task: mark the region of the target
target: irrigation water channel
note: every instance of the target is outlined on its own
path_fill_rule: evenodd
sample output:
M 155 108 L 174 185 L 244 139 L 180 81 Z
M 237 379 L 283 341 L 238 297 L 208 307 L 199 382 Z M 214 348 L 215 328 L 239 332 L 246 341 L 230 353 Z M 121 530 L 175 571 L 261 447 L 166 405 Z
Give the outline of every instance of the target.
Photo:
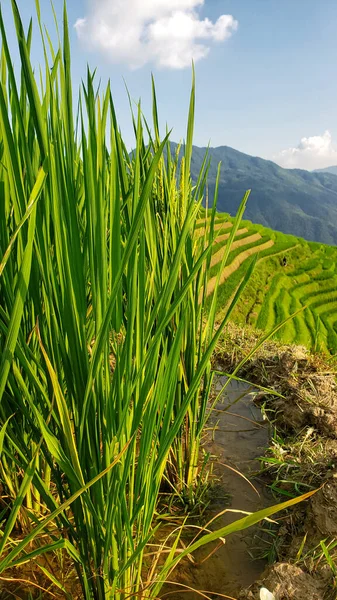
M 261 411 L 254 403 L 254 396 L 258 391 L 248 384 L 232 380 L 217 404 L 208 423 L 208 431 L 204 449 L 213 456 L 213 471 L 218 481 L 215 497 L 207 510 L 208 521 L 226 508 L 239 511 L 255 512 L 273 503 L 271 493 L 261 479 L 253 475 L 260 469 L 259 458 L 268 444 L 269 436 L 268 424 L 263 419 Z M 171 577 L 179 584 L 207 592 L 210 598 L 220 600 L 222 593 L 236 599 L 241 590 L 247 587 L 259 578 L 266 565 L 266 560 L 257 557 L 266 549 L 266 541 L 261 526 L 256 526 L 239 533 L 228 536 L 225 541 L 208 559 L 204 560 L 218 544 L 200 549 L 194 556 L 195 564 L 186 560 L 180 564 Z M 178 585 L 165 590 L 171 593 L 166 597 L 172 600 L 196 600 L 203 596 Z M 226 512 L 212 523 L 211 528 L 218 529 L 245 515 L 234 512 Z M 215 384 L 215 392 L 220 392 L 227 378 L 218 375 Z

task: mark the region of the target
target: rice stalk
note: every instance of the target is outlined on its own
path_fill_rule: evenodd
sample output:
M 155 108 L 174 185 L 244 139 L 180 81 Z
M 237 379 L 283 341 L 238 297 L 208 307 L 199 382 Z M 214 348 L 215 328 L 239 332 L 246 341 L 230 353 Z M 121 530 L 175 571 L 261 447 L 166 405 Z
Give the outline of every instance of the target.
M 178 535 L 166 560 L 158 569 L 150 582 L 147 575 L 153 571 L 145 556 L 145 547 L 156 536 L 159 494 L 165 480 L 192 505 L 200 476 L 199 451 L 212 376 L 210 358 L 222 330 L 214 331 L 216 300 L 208 314 L 205 309 L 205 291 L 214 237 L 214 226 L 199 240 L 195 235 L 196 222 L 204 196 L 208 165 L 206 156 L 198 181 L 192 184 L 190 173 L 193 131 L 195 86 L 193 76 L 186 142 L 181 159 L 173 157 L 167 134 L 161 142 L 154 84 L 153 89 L 153 136 L 138 104 L 132 117 L 135 133 L 135 151 L 129 155 L 120 132 L 110 88 L 99 92 L 90 69 L 82 86 L 78 106 L 74 109 L 71 79 L 71 59 L 66 8 L 64 12 L 63 38 L 54 49 L 41 24 L 39 2 L 36 9 L 44 48 L 44 79 L 38 87 L 30 60 L 31 26 L 25 34 L 16 0 L 11 0 L 21 63 L 21 75 L 16 79 L 0 10 L 0 28 L 2 40 L 0 98 L 0 329 L 0 472 L 6 503 L 0 513 L 4 526 L 0 542 L 0 574 L 52 553 L 62 553 L 75 567 L 84 599 L 157 598 L 163 580 L 177 561 Z M 233 305 L 221 325 L 226 326 Z M 240 222 L 246 198 L 235 225 Z M 214 224 L 216 200 L 211 215 Z M 248 282 L 249 270 L 240 289 Z M 48 571 L 51 583 L 56 578 Z

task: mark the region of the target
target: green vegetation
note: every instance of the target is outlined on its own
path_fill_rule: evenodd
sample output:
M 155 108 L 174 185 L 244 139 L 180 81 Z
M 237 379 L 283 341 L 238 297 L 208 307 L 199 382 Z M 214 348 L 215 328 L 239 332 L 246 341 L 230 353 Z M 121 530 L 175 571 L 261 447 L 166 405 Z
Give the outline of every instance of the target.
M 253 224 L 249 221 L 242 221 L 241 226 L 246 228 L 248 232 L 234 238 L 242 241 L 239 247 L 232 249 L 229 254 L 228 265 L 233 264 L 233 272 L 227 274 L 218 291 L 219 302 L 224 308 L 228 305 L 236 290 L 251 258 L 243 255 L 247 251 L 257 251 L 262 246 L 254 272 L 233 313 L 233 320 L 241 325 L 248 324 L 264 331 L 270 331 L 296 311 L 304 309 L 275 334 L 276 338 L 286 343 L 305 344 L 308 348 L 336 354 L 337 350 L 337 248 L 307 241 Z M 213 248 L 213 257 L 220 255 L 221 246 L 216 239 Z M 209 274 L 215 276 L 219 265 L 214 263 Z M 221 220 L 231 221 L 231 216 L 222 214 Z M 234 260 L 241 257 L 243 261 L 241 265 L 236 265 Z M 254 241 L 249 241 L 257 233 L 260 237 Z M 272 243 L 268 248 L 263 247 L 268 240 Z M 227 245 L 225 239 L 221 245 Z
M 130 158 L 119 130 L 110 88 L 97 91 L 94 75 L 88 70 L 76 111 L 73 106 L 67 15 L 65 9 L 63 41 L 54 49 L 41 24 L 38 1 L 37 10 L 45 58 L 44 75 L 37 85 L 30 60 L 31 27 L 25 33 L 16 3 L 12 1 L 22 71 L 16 79 L 1 14 L 0 103 L 0 503 L 0 573 L 17 593 L 16 568 L 42 594 L 51 589 L 54 597 L 121 600 L 134 597 L 154 599 L 180 559 L 203 545 L 249 526 L 302 499 L 297 498 L 244 517 L 219 530 L 202 535 L 200 530 L 189 546 L 178 546 L 185 520 L 184 514 L 164 544 L 158 546 L 158 528 L 172 516 L 160 501 L 162 493 L 173 495 L 188 512 L 197 500 L 202 481 L 200 441 L 206 419 L 212 378 L 210 358 L 219 338 L 250 278 L 251 267 L 243 271 L 238 293 L 223 314 L 222 324 L 216 329 L 217 285 L 213 286 L 212 302 L 205 308 L 212 248 L 217 232 L 212 225 L 198 238 L 195 231 L 206 184 L 207 160 L 203 164 L 195 187 L 190 174 L 195 96 L 193 82 L 184 155 L 171 154 L 168 139 L 160 140 L 155 89 L 153 85 L 153 135 L 138 106 L 132 117 L 136 140 L 135 151 Z M 245 195 L 231 228 L 228 248 L 219 262 L 220 273 L 237 252 L 228 250 L 238 230 L 249 194 Z

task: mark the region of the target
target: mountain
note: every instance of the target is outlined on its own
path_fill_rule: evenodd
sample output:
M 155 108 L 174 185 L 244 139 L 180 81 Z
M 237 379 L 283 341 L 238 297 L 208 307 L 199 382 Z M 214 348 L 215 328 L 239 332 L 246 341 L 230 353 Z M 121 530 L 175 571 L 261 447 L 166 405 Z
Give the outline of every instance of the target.
M 211 202 L 213 197 L 218 163 L 222 161 L 218 203 L 218 210 L 235 214 L 244 193 L 248 189 L 252 190 L 244 217 L 267 227 L 315 241 L 337 245 L 337 176 L 329 172 L 313 172 L 297 169 L 284 169 L 271 161 L 245 154 L 226 146 L 208 149 L 211 162 L 209 174 L 209 197 Z M 191 168 L 193 180 L 197 177 L 207 148 L 193 147 Z
M 314 172 L 330 173 L 336 175 L 337 175 L 337 166 L 332 166 L 330 167 L 329 167 L 321 169 L 316 169 Z

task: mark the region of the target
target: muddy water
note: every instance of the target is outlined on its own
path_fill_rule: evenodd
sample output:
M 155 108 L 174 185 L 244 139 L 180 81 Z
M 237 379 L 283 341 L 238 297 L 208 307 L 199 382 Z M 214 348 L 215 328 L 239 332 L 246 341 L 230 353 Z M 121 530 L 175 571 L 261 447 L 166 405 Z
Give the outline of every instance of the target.
M 252 512 L 259 510 L 271 504 L 272 500 L 263 483 L 253 475 L 259 470 L 258 457 L 262 455 L 265 448 L 268 444 L 269 431 L 260 411 L 253 403 L 254 391 L 248 385 L 233 381 L 227 388 L 216 408 L 208 425 L 210 429 L 204 449 L 214 455 L 213 469 L 220 483 L 216 487 L 216 498 L 212 501 L 208 513 L 209 519 L 226 508 Z M 202 562 L 216 546 L 203 548 L 195 555 L 196 565 L 187 561 L 178 566 L 174 574 L 174 581 L 192 588 L 209 592 L 208 596 L 212 598 L 220 598 L 219 593 L 236 598 L 241 589 L 247 587 L 259 577 L 266 565 L 265 560 L 255 559 L 261 549 L 265 548 L 261 526 L 256 526 L 240 533 L 229 536 L 224 545 L 217 549 L 207 561 Z M 184 587 L 170 587 L 168 598 L 175 599 L 193 600 L 203 597 L 195 592 L 190 592 Z M 244 515 L 238 513 L 227 512 L 211 525 L 211 529 L 220 528 Z M 225 382 L 225 378 L 219 376 L 216 385 L 219 392 Z M 228 466 L 240 472 L 250 481 L 248 482 Z M 172 592 L 179 589 L 185 593 Z

